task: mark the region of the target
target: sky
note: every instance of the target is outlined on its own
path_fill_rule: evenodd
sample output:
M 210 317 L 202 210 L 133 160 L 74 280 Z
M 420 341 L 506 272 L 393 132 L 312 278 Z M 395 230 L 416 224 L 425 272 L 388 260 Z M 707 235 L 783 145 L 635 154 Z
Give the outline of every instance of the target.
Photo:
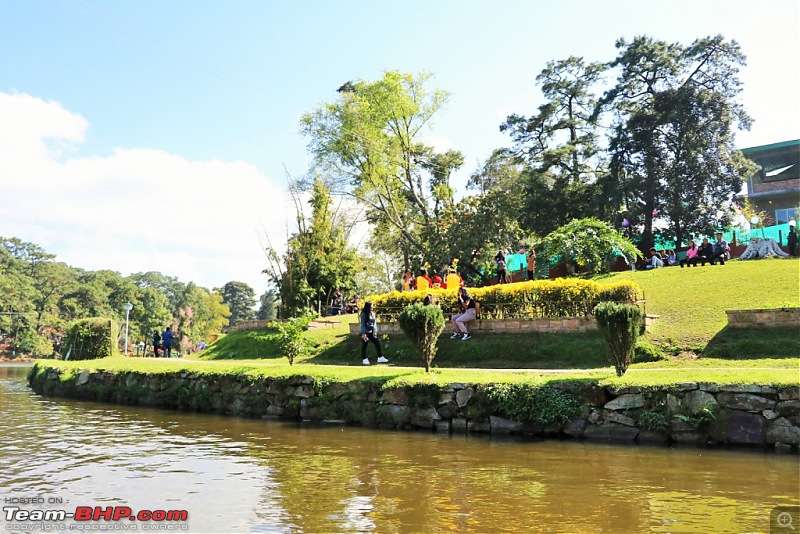
M 739 42 L 748 59 L 741 73 L 741 101 L 755 121 L 750 131 L 736 133 L 739 148 L 800 139 L 800 4 L 797 0 L 739 1 L 698 0 L 603 1 L 412 1 L 401 2 L 222 0 L 0 0 L 0 235 L 38 244 L 68 264 L 90 270 L 111 269 L 124 274 L 153 270 L 213 289 L 233 280 L 248 283 L 259 295 L 267 289 L 265 240 L 280 247 L 291 230 L 292 207 L 286 196 L 287 175 L 302 176 L 312 163 L 298 125 L 300 116 L 337 97 L 336 89 L 348 80 L 377 80 L 386 69 L 435 74 L 430 87 L 451 91 L 450 101 L 425 134 L 425 141 L 440 150 L 459 149 L 467 161 L 453 181 L 462 192 L 467 178 L 494 149 L 510 144 L 498 128 L 508 114 L 531 115 L 543 101 L 534 79 L 549 61 L 577 55 L 588 61 L 609 61 L 615 57 L 615 40 L 643 35 L 687 45 L 697 38 L 719 34 Z

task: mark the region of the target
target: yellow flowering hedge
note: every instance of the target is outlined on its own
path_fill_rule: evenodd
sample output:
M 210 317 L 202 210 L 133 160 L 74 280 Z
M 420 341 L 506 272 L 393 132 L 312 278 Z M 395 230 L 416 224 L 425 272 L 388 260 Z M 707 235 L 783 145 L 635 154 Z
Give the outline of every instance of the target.
M 639 286 L 632 282 L 626 281 L 613 284 L 602 285 L 588 280 L 562 278 L 564 279 L 528 281 L 477 288 L 468 288 L 469 294 L 480 303 L 482 317 L 487 319 L 522 318 L 548 318 L 571 317 L 590 315 L 595 305 L 603 301 L 608 301 L 632 303 L 638 300 L 641 293 Z M 437 302 L 446 313 L 458 307 L 457 290 L 448 288 L 401 292 L 397 291 L 366 297 L 373 302 L 377 314 L 385 318 L 396 316 L 405 306 L 418 302 L 422 302 L 426 295 L 432 294 L 437 298 Z

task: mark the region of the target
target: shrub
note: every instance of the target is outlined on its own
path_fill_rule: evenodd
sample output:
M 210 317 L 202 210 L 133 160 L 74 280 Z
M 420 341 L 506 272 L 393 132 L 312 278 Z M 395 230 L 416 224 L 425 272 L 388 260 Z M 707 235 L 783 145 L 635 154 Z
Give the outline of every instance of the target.
M 656 409 L 657 410 L 644 410 L 640 412 L 636 419 L 638 425 L 641 427 L 652 431 L 665 432 L 670 429 L 670 415 L 664 411 Z
M 580 267 L 591 273 L 607 272 L 615 260 L 617 255 L 621 255 L 631 264 L 643 256 L 633 242 L 626 238 L 622 234 L 607 223 L 594 218 L 585 218 L 572 221 L 558 228 L 544 238 L 539 245 L 543 250 L 543 256 L 550 257 L 558 256 L 565 262 L 574 262 Z
M 304 336 L 304 330 L 313 317 L 310 316 L 296 318 L 290 318 L 283 322 L 275 321 L 268 324 L 268 326 L 277 330 L 277 334 L 279 341 L 279 346 L 282 354 L 287 357 L 290 365 L 292 365 L 296 357 L 301 356 L 307 353 L 309 347 L 308 341 Z
M 73 322 L 67 333 L 67 340 L 65 344 L 69 360 L 85 360 L 96 359 L 111 356 L 113 352 L 113 343 L 117 337 L 118 327 L 110 318 L 85 318 Z
M 662 349 L 640 338 L 635 345 L 633 361 L 637 363 L 652 362 L 664 360 L 669 360 L 669 355 L 665 353 Z
M 591 315 L 596 304 L 602 301 L 633 303 L 639 298 L 640 290 L 636 284 L 628 281 L 612 284 L 602 285 L 592 281 L 576 279 L 530 281 L 476 288 L 469 288 L 470 294 L 481 303 L 483 317 L 489 319 L 520 318 L 553 318 Z M 422 302 L 427 294 L 433 294 L 446 313 L 457 306 L 457 288 L 449 288 L 402 292 L 398 291 L 367 297 L 373 302 L 378 313 L 384 318 L 395 319 L 402 309 L 411 304 Z
M 574 395 L 567 391 L 552 387 L 533 384 L 520 383 L 518 384 L 491 384 L 487 386 L 485 391 L 488 402 L 494 412 L 513 420 L 537 423 L 546 425 L 566 423 L 578 415 L 580 411 L 580 402 Z
M 399 325 L 405 334 L 411 341 L 425 365 L 426 372 L 430 372 L 430 365 L 436 354 L 436 344 L 439 336 L 443 330 L 445 325 L 443 314 L 440 308 L 433 306 L 425 306 L 419 302 L 403 309 L 398 318 Z
M 610 348 L 610 358 L 615 367 L 618 376 L 622 376 L 626 371 L 632 360 L 642 318 L 642 311 L 636 306 L 611 302 L 602 302 L 595 307 L 594 313 L 598 326 Z

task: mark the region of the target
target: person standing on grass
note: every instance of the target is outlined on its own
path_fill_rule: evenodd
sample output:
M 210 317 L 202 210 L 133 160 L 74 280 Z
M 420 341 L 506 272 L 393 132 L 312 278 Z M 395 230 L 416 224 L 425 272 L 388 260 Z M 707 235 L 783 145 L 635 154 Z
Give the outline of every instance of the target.
M 532 247 L 528 252 L 527 257 L 527 274 L 528 280 L 534 280 L 534 276 L 536 263 L 536 255 L 535 251 Z
M 787 238 L 787 243 L 790 255 L 796 257 L 797 253 L 798 237 L 794 225 L 789 225 L 789 232 Z
M 153 336 L 153 343 L 154 357 L 158 358 L 159 356 L 159 352 L 161 349 L 161 336 L 158 331 L 154 331 Z
M 171 345 L 174 337 L 170 327 L 167 327 L 165 331 L 161 334 L 163 345 L 163 349 L 164 357 L 171 358 Z
M 475 320 L 477 315 L 476 304 L 475 300 L 471 297 L 465 287 L 460 287 L 458 294 L 458 299 L 461 306 L 465 312 L 454 315 L 452 319 L 457 329 L 450 338 L 455 339 L 461 337 L 462 342 L 472 338 L 465 323 Z
M 370 365 L 370 361 L 366 356 L 367 345 L 370 341 L 376 346 L 378 358 L 376 363 L 388 363 L 388 359 L 383 356 L 380 342 L 377 336 L 376 316 L 373 310 L 373 303 L 368 300 L 365 304 L 360 316 L 360 336 L 362 340 L 361 351 L 362 365 Z
M 494 259 L 497 263 L 498 284 L 503 284 L 507 283 L 506 272 L 506 260 L 503 252 L 499 250 L 497 254 Z

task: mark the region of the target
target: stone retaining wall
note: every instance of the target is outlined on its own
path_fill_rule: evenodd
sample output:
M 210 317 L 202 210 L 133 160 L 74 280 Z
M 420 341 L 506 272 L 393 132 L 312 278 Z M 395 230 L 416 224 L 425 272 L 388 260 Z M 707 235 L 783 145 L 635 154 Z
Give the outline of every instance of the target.
M 209 374 L 185 371 L 157 374 L 87 370 L 61 375 L 66 371 L 37 363 L 29 377 L 30 386 L 39 394 L 119 403 L 269 418 L 284 418 L 356 424 L 387 429 L 427 429 L 439 432 L 509 434 L 609 441 L 711 444 L 788 447 L 796 453 L 800 444 L 800 387 L 730 386 L 691 382 L 658 389 L 604 387 L 579 381 L 565 382 L 551 386 L 572 400 L 575 412 L 563 422 L 546 424 L 508 419 L 488 394 L 486 386 L 458 383 L 443 386 L 421 385 L 387 388 L 379 381 L 360 380 L 346 383 L 322 383 L 312 376 L 297 376 L 279 379 L 246 375 Z M 653 425 L 653 414 L 660 414 L 661 425 Z M 651 423 L 644 423 L 649 414 Z
M 726 310 L 728 320 L 728 324 L 732 327 L 742 328 L 765 327 L 779 327 L 796 328 L 800 327 L 800 308 L 778 308 L 774 309 L 746 310 Z
M 588 317 L 524 319 L 480 319 L 468 323 L 470 332 L 494 334 L 524 334 L 533 332 L 542 333 L 574 333 L 598 330 L 594 317 Z M 387 322 L 378 323 L 379 332 L 386 334 L 403 334 L 398 322 Z M 651 327 L 659 316 L 647 315 L 645 319 L 645 328 Z M 354 335 L 359 335 L 360 323 L 349 323 L 350 333 Z M 455 325 L 450 321 L 446 321 L 445 332 L 455 332 Z

